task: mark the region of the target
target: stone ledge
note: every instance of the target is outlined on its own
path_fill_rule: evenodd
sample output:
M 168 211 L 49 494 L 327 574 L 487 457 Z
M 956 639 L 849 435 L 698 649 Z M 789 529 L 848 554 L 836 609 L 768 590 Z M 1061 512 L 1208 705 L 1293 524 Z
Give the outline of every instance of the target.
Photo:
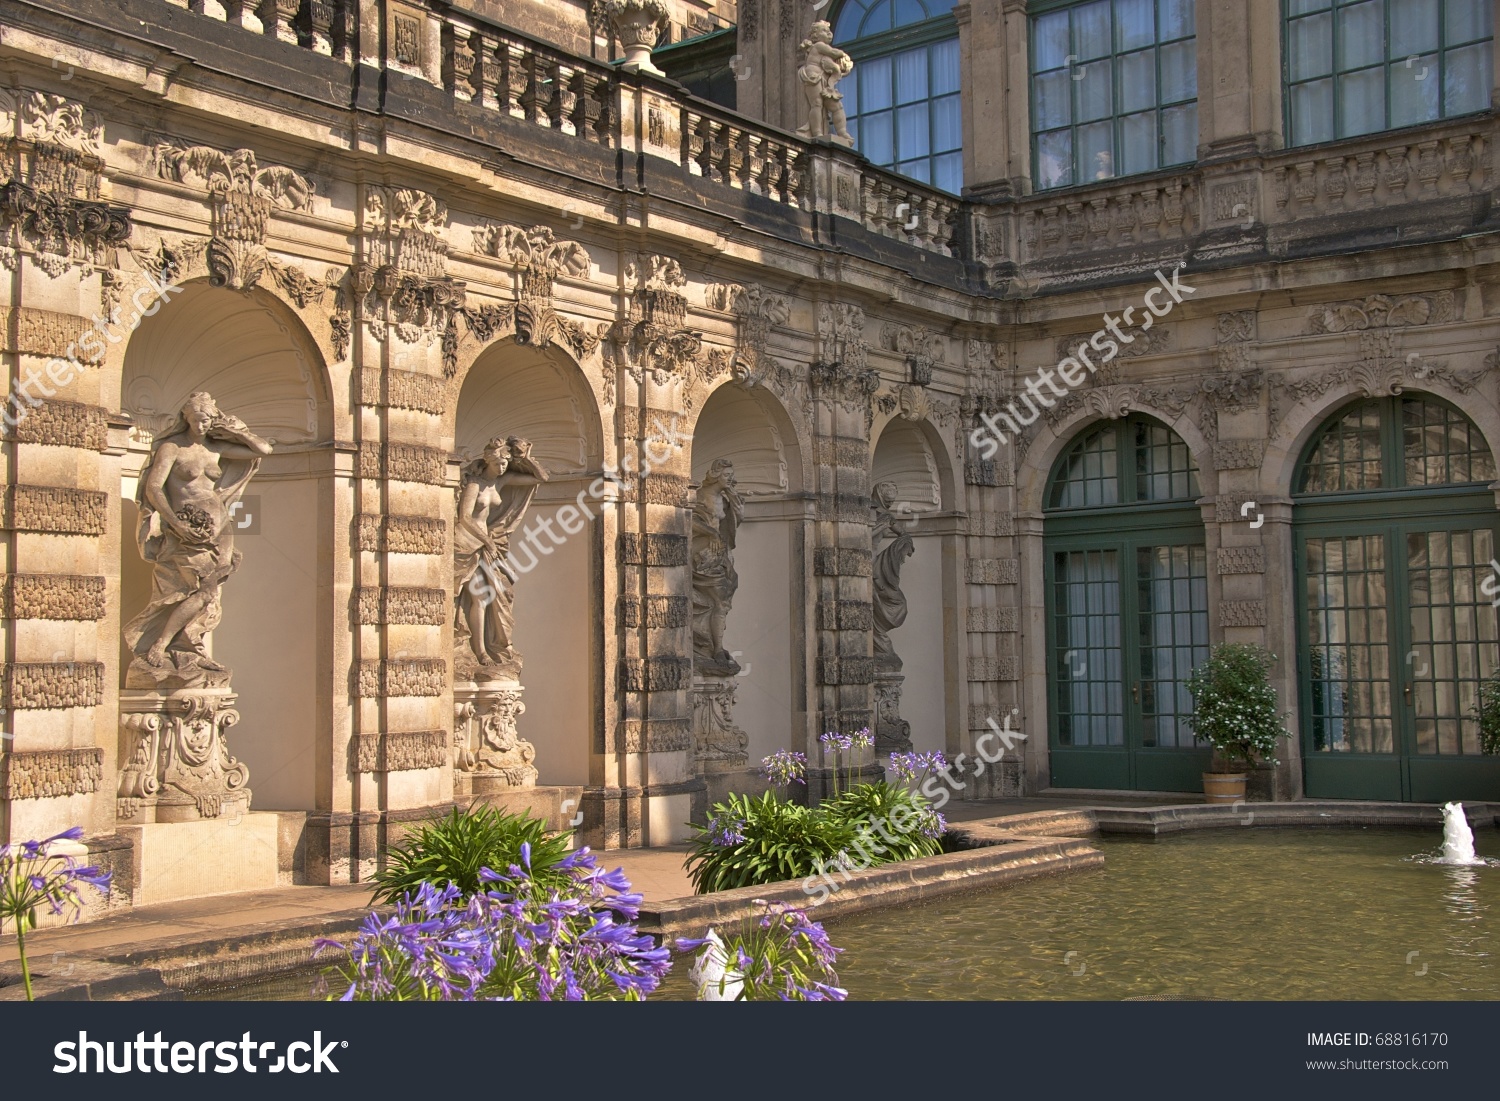
M 990 887 L 1044 874 L 1102 866 L 1105 857 L 1086 840 L 1074 838 L 1029 838 L 1016 836 L 1004 844 L 893 863 L 851 873 L 846 883 L 841 873 L 833 873 L 840 889 L 830 892 L 825 902 L 809 906 L 810 915 L 820 921 L 849 913 L 925 899 L 981 887 Z M 781 901 L 806 906 L 811 900 L 798 880 L 683 898 L 642 906 L 639 927 L 644 932 L 663 937 L 689 935 L 699 937 L 708 926 L 723 927 L 762 912 L 755 900 Z

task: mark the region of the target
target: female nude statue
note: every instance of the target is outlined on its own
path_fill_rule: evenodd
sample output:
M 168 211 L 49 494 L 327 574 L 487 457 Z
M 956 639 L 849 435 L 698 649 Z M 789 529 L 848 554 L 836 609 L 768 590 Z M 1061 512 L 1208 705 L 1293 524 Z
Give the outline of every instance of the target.
M 238 567 L 243 555 L 234 548 L 235 506 L 273 444 L 250 431 L 240 420 L 220 411 L 210 394 L 197 391 L 188 397 L 175 424 L 157 439 L 140 479 L 137 541 L 142 557 L 153 565 L 151 599 L 144 610 L 123 627 L 125 642 L 134 655 L 127 673 L 127 688 L 172 688 L 226 685 L 230 671 L 209 656 L 203 639 L 221 621 L 221 585 Z
M 518 528 L 539 484 L 547 480 L 548 472 L 530 455 L 531 443 L 517 437 L 491 439 L 482 456 L 465 467 L 459 491 L 455 545 L 454 573 L 456 602 L 455 639 L 460 665 L 468 669 L 473 664 L 519 671 L 520 660 L 513 647 L 515 569 L 510 561 L 509 538 Z

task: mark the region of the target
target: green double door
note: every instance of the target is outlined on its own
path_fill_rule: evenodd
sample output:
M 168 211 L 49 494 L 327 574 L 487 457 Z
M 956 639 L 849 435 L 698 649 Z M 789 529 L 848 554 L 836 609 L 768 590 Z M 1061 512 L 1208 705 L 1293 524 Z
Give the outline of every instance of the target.
M 1192 669 L 1208 656 L 1207 561 L 1202 525 L 1161 526 L 1168 515 L 1146 506 L 1130 517 L 1114 516 L 1105 537 L 1091 533 L 1104 525 L 1076 526 L 1047 538 L 1048 643 L 1053 662 L 1049 678 L 1051 784 L 1055 787 L 1201 792 L 1201 775 L 1209 764 L 1210 750 L 1195 741 L 1186 722 L 1192 702 L 1185 683 Z
M 1296 527 L 1301 648 L 1299 654 L 1305 788 L 1308 796 L 1432 802 L 1466 799 L 1500 799 L 1500 758 L 1480 754 L 1476 707 L 1481 679 L 1493 673 L 1500 658 L 1495 601 L 1500 599 L 1495 512 L 1492 494 L 1429 492 L 1419 505 L 1320 507 Z

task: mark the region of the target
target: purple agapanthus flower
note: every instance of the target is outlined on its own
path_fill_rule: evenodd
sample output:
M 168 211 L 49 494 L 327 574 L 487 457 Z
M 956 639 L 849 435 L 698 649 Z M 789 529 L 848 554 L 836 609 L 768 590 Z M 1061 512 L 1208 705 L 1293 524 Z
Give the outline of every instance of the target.
M 781 749 L 761 760 L 761 775 L 775 786 L 787 786 L 793 783 L 805 784 L 805 777 L 807 766 L 807 754 Z
M 874 739 L 869 727 L 865 726 L 856 731 L 849 736 L 851 744 L 853 748 L 871 748 L 874 744 Z
M 819 740 L 827 750 L 849 751 L 853 746 L 853 740 L 851 735 L 830 731 L 821 735 Z
M 654 991 L 671 965 L 669 951 L 635 929 L 642 897 L 632 891 L 622 869 L 604 872 L 586 847 L 553 865 L 570 877 L 566 887 L 542 887 L 530 875 L 530 847 L 522 846 L 521 862 L 502 873 L 483 868 L 479 877 L 487 890 L 466 900 L 451 883 L 440 889 L 427 882 L 399 902 L 393 915 L 370 914 L 350 947 L 335 941 L 319 941 L 316 954 L 335 950 L 346 955 L 342 970 L 349 985 L 341 1000 L 574 1000 L 618 996 L 640 1000 Z
M 744 820 L 739 818 L 720 818 L 716 817 L 708 823 L 708 841 L 716 847 L 727 848 L 743 843 L 746 839 L 743 831 L 746 824 Z

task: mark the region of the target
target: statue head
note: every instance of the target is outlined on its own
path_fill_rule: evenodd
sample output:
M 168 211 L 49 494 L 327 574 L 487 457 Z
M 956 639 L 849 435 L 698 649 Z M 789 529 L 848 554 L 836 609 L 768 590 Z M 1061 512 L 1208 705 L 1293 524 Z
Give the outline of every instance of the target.
M 809 33 L 809 42 L 831 43 L 833 39 L 833 33 L 830 23 L 824 20 L 818 20 L 813 23 Z
M 719 482 L 729 485 L 735 485 L 734 469 L 733 462 L 727 458 L 718 458 L 711 463 L 705 482 Z
M 511 443 L 505 438 L 497 437 L 489 441 L 484 450 L 482 459 L 486 471 L 497 477 L 505 473 L 510 463 L 511 455 Z
M 191 431 L 198 435 L 205 435 L 221 414 L 214 399 L 207 392 L 198 391 L 191 394 L 186 400 L 181 411 L 183 419 Z
M 874 501 L 877 507 L 886 511 L 892 510 L 895 506 L 897 491 L 896 483 L 885 481 L 875 485 L 872 492 Z

